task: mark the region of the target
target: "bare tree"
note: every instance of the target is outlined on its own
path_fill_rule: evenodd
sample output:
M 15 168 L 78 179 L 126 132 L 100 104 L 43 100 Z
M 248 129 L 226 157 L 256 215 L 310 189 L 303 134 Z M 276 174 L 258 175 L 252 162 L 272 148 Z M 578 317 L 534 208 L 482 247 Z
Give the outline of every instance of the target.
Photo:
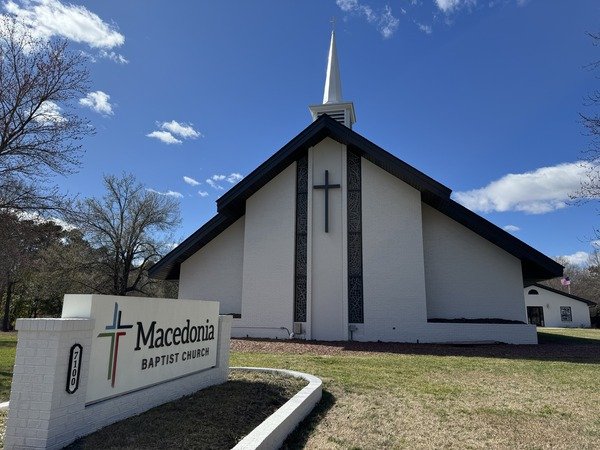
M 103 254 L 98 258 L 97 270 L 104 275 L 104 281 L 94 289 L 101 293 L 119 295 L 137 294 L 148 295 L 150 285 L 156 282 L 147 276 L 147 269 L 168 251 L 169 234 L 179 223 L 179 205 L 176 199 L 147 190 L 130 173 L 119 176 L 104 176 L 104 183 L 107 193 L 101 198 L 92 198 L 79 201 L 76 208 L 70 214 L 68 220 L 79 228 L 91 245 Z
M 79 142 L 83 136 L 94 132 L 87 120 L 72 112 L 72 102 L 86 92 L 89 78 L 84 55 L 69 51 L 65 39 L 44 40 L 36 37 L 32 29 L 13 18 L 0 15 L 0 208 L 9 208 L 14 210 L 45 209 L 52 207 L 60 196 L 57 188 L 48 184 L 52 176 L 69 174 L 77 167 L 81 149 Z
M 582 181 L 580 190 L 575 197 L 586 199 L 592 198 L 596 199 L 600 198 L 600 87 L 587 95 L 585 102 L 585 106 L 589 109 L 590 113 L 580 113 L 580 119 L 584 128 L 586 135 L 590 137 L 589 147 L 584 151 L 587 170 L 586 178 Z M 586 69 L 594 71 L 600 69 L 600 58 L 586 66 Z M 600 34 L 588 33 L 593 42 L 594 46 L 600 48 Z

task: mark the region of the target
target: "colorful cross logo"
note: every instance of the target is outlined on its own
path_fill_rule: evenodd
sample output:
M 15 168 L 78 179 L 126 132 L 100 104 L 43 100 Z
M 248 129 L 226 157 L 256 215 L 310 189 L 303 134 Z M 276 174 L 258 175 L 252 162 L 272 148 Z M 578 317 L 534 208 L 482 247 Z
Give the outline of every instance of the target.
M 106 330 L 115 330 L 111 332 L 100 333 L 98 337 L 111 337 L 111 344 L 108 365 L 108 372 L 107 379 L 111 381 L 111 386 L 114 387 L 116 375 L 119 341 L 120 337 L 126 335 L 126 331 L 117 331 L 119 330 L 128 329 L 133 327 L 133 325 L 121 325 L 121 319 L 122 311 L 120 310 L 117 302 L 115 302 L 114 309 L 113 320 L 112 324 L 105 327 Z

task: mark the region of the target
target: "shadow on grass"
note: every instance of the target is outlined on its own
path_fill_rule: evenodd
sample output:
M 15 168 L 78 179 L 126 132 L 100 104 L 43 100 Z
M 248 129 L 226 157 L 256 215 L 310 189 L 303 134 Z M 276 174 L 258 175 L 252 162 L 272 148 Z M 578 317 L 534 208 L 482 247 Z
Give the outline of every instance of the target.
M 146 412 L 106 427 L 71 444 L 67 449 L 108 449 L 112 448 L 127 449 L 203 448 L 218 449 L 230 449 L 240 440 L 302 388 L 286 381 L 275 384 L 268 382 L 235 380 L 200 391 L 194 394 L 152 409 Z
M 598 333 L 598 337 L 574 336 L 559 334 L 552 332 L 538 331 L 538 340 L 539 344 L 563 344 L 570 345 L 568 344 L 589 345 L 596 345 L 600 346 L 600 332 Z
M 329 392 L 323 389 L 322 393 L 322 397 L 320 401 L 313 410 L 298 426 L 288 437 L 281 448 L 285 450 L 304 448 L 310 436 L 313 432 L 320 421 L 324 418 L 328 411 L 332 408 L 336 401 L 335 397 Z

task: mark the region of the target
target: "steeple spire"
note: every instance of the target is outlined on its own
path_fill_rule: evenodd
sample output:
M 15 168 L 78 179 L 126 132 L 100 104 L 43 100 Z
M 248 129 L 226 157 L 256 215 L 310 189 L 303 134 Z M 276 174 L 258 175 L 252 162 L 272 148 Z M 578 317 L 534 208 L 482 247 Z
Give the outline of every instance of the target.
M 351 129 L 356 120 L 353 102 L 343 102 L 342 95 L 341 83 L 335 36 L 335 30 L 332 30 L 330 42 L 324 91 L 322 104 L 309 106 L 313 120 L 314 122 L 321 115 L 326 114 Z
M 335 30 L 332 30 L 329 51 L 327 68 L 323 99 L 323 104 L 338 103 L 342 102 L 342 94 L 340 74 L 337 53 L 335 37 Z

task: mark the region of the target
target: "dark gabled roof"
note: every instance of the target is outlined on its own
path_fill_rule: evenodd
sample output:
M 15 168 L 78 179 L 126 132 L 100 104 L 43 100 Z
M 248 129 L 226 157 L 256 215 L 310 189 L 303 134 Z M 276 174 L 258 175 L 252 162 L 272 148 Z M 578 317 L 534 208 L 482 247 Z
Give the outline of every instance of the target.
M 526 284 L 525 288 L 533 286 L 561 295 L 568 297 L 574 300 L 582 302 L 590 306 L 596 306 L 597 304 L 596 302 L 585 299 L 581 297 L 570 294 L 553 288 L 548 286 L 537 283 Z
M 556 277 L 562 275 L 562 266 L 488 221 L 450 199 L 451 190 L 368 140 L 362 136 L 324 114 L 315 121 L 235 186 L 217 200 L 217 214 L 182 243 L 153 266 L 149 272 L 151 277 L 163 279 L 179 279 L 180 264 L 245 214 L 245 201 L 293 162 L 301 157 L 309 148 L 314 146 L 327 137 L 346 145 L 349 149 L 375 164 L 421 192 L 421 196 L 423 201 L 521 260 L 524 279 L 530 282 Z
M 256 192 L 284 169 L 301 156 L 311 147 L 328 137 L 348 146 L 359 154 L 418 190 L 429 192 L 442 197 L 449 197 L 451 193 L 450 189 L 392 155 L 375 144 L 325 114 L 323 114 L 315 121 L 235 186 L 217 200 L 217 209 L 219 213 L 232 214 L 245 213 L 245 200 Z

